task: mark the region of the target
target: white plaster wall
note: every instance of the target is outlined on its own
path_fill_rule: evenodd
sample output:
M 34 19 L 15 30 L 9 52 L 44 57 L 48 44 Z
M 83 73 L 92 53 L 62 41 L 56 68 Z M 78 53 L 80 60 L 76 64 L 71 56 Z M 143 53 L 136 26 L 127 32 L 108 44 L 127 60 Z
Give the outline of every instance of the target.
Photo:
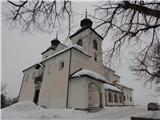
M 83 47 L 86 52 L 90 55 L 91 55 L 90 60 L 88 66 L 89 69 L 98 73 L 102 75 L 102 50 L 101 46 L 102 42 L 101 44 L 102 41 L 100 37 L 98 36 L 93 32 L 89 29 L 87 29 L 82 32 L 71 38 L 73 44 L 77 44 L 77 41 L 80 39 L 82 39 L 83 44 L 82 48 Z M 96 51 L 93 47 L 93 40 L 96 40 L 97 42 L 98 51 L 97 49 Z M 94 60 L 94 53 L 98 54 L 97 55 L 97 61 Z
M 103 73 L 102 71 L 102 74 L 108 81 L 112 82 L 114 78 L 114 71 L 113 71 L 108 68 L 104 66 L 102 68 Z
M 74 49 L 72 49 L 72 53 L 71 66 L 71 74 L 75 72 L 81 68 L 86 69 L 88 69 L 98 73 L 101 74 L 101 66 L 98 64 L 94 62 L 96 61 L 93 61 L 93 58 L 86 55 Z
M 70 51 L 67 51 L 52 58 L 48 60 L 43 63 L 45 66 L 44 70 L 44 74 L 41 88 L 39 97 L 39 101 L 38 104 L 42 106 L 44 106 L 50 108 L 56 107 L 57 108 L 65 108 L 66 106 L 67 87 L 68 83 L 68 77 L 69 67 Z M 60 70 L 59 67 L 59 63 L 60 61 L 64 61 L 64 68 Z M 50 65 L 50 70 L 49 68 Z
M 88 108 L 88 83 L 87 85 L 86 80 L 87 78 L 82 77 L 80 78 L 73 78 L 70 80 L 69 91 L 69 107 L 72 108 L 79 108 L 83 109 Z
M 105 104 L 105 91 L 103 85 L 103 83 L 97 80 L 91 79 L 93 78 L 87 78 L 88 84 L 88 85 L 92 83 L 94 83 L 99 87 L 99 91 L 102 95 L 102 105 L 104 108 Z
M 79 108 L 83 109 L 88 108 L 88 86 L 90 83 L 94 83 L 99 86 L 99 89 L 101 90 L 99 90 L 102 94 L 102 105 L 104 108 L 105 104 L 105 103 L 103 83 L 100 82 L 88 77 L 82 77 L 78 78 L 72 78 L 70 81 L 69 100 L 69 107 L 72 108 L 72 107 L 75 108 Z
M 71 64 L 71 74 L 75 72 L 81 68 L 86 69 L 90 68 L 88 66 L 89 62 L 90 63 L 89 59 L 90 61 L 89 56 L 86 55 L 74 49 L 72 49 L 72 53 Z
M 32 68 L 28 69 L 25 71 L 24 70 L 24 75 L 21 88 L 19 97 L 19 101 L 32 101 L 34 96 L 35 88 L 34 80 L 33 76 L 33 72 L 35 72 L 35 70 L 33 66 Z M 27 76 L 28 74 L 28 79 L 26 78 Z
M 123 88 L 123 92 L 126 99 L 125 102 L 124 100 L 125 105 L 134 105 L 134 102 L 132 90 L 125 88 Z M 131 97 L 132 101 L 130 101 L 130 97 Z M 127 96 L 128 96 L 128 97 L 127 98 Z

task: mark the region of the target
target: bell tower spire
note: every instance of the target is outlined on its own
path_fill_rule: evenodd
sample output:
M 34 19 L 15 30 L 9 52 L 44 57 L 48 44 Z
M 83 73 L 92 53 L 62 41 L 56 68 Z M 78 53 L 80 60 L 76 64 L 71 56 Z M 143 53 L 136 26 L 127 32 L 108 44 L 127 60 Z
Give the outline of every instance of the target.
M 58 30 L 56 34 L 56 39 L 58 39 Z
M 85 17 L 82 21 L 81 19 L 80 25 L 82 28 L 85 27 L 92 27 L 92 23 L 93 23 L 88 17 L 87 19 L 88 12 L 87 14 L 87 9 L 86 9 L 85 13 Z
M 85 15 L 86 20 L 87 18 L 87 10 L 86 8 Z

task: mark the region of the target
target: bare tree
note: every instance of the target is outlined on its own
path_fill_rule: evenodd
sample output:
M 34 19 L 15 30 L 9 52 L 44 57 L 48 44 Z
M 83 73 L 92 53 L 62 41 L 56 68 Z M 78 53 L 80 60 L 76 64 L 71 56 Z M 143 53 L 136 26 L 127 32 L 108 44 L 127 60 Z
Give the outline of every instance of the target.
M 71 11 L 71 3 L 69 0 L 65 0 L 60 2 L 58 2 L 55 0 L 52 1 L 36 0 L 31 1 L 25 0 L 14 1 L 8 0 L 8 4 L 10 8 L 6 15 L 7 20 L 10 20 L 12 25 L 12 26 L 16 26 L 20 25 L 22 27 L 22 31 L 27 32 L 34 31 L 38 31 L 49 32 L 47 33 L 53 32 L 54 29 L 58 27 L 61 27 L 62 22 L 67 19 L 68 20 L 68 24 L 70 27 Z M 70 28 L 68 31 L 68 34 L 70 34 Z
M 153 83 L 159 84 L 160 82 L 160 43 L 156 43 L 158 44 L 154 44 L 153 47 L 146 52 L 145 53 L 147 54 L 141 53 L 136 59 L 136 64 L 131 67 L 131 70 L 135 71 L 135 72 L 140 78 L 140 79 L 145 81 L 145 83 L 150 83 L 155 82 Z
M 159 35 L 160 31 L 159 32 L 160 26 L 160 1 L 156 1 L 152 0 L 154 1 L 121 1 L 118 3 L 114 1 L 113 2 L 109 1 L 105 2 L 101 5 L 100 6 L 96 6 L 96 11 L 100 16 L 98 20 L 101 22 L 96 28 L 102 28 L 104 32 L 103 33 L 103 37 L 105 37 L 109 34 L 110 30 L 116 37 L 113 37 L 113 46 L 112 48 L 105 51 L 106 53 L 106 60 L 110 63 L 114 57 L 120 56 L 122 48 L 126 45 L 130 45 L 130 47 L 134 47 L 137 46 L 143 42 L 145 43 L 143 48 L 140 49 L 137 53 L 134 50 L 134 55 L 136 54 L 136 61 L 134 66 L 132 70 L 137 73 L 139 79 L 144 78 L 142 79 L 146 82 L 151 81 L 158 83 L 160 83 L 160 50 L 160 38 L 159 40 L 160 34 Z M 150 36 L 146 38 L 145 36 Z
M 6 94 L 6 84 L 2 84 L 1 89 L 1 109 L 7 106 L 8 104 L 8 100 Z
M 154 68 L 155 64 L 154 60 L 156 59 L 158 66 L 159 66 L 159 57 L 157 60 L 156 55 L 160 53 L 154 53 L 154 49 L 159 49 L 160 36 L 159 32 L 160 26 L 160 2 L 155 0 L 149 1 L 144 1 L 121 1 L 117 2 L 113 1 L 105 1 L 101 4 L 95 8 L 96 16 L 90 16 L 98 20 L 98 24 L 95 28 L 95 30 L 99 29 L 103 29 L 102 34 L 101 34 L 104 38 L 111 32 L 116 35 L 113 38 L 113 47 L 110 49 L 108 49 L 104 52 L 107 63 L 110 63 L 114 57 L 120 56 L 121 50 L 124 45 L 130 45 L 130 47 L 138 46 L 141 42 L 145 42 L 144 46 L 141 50 L 136 53 L 136 60 L 137 58 L 136 66 L 138 66 L 136 71 L 140 77 L 144 76 L 144 70 L 146 75 L 149 75 L 145 81 L 155 81 L 159 84 L 159 68 Z M 60 26 L 61 24 L 60 22 L 65 15 L 69 16 L 68 17 L 68 24 L 69 28 L 68 37 L 70 34 L 70 28 L 71 24 L 70 20 L 71 12 L 71 1 L 63 1 L 61 6 L 58 7 L 56 0 L 52 1 L 19 1 L 15 2 L 8 0 L 8 2 L 12 7 L 8 13 L 8 17 L 13 23 L 17 23 L 23 26 L 24 31 L 34 30 L 51 31 L 55 28 L 56 22 L 57 20 Z M 147 39 L 143 39 L 146 35 L 150 36 Z M 139 70 L 140 65 L 143 67 Z

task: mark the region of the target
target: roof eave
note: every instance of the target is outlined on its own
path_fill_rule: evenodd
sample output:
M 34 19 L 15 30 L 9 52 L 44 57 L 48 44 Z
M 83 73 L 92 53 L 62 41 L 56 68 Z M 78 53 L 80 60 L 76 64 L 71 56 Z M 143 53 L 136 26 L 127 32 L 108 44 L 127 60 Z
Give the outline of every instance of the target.
M 87 27 L 82 28 L 78 31 L 74 33 L 74 34 L 69 37 L 70 39 L 75 36 L 79 33 L 80 33 L 87 29 L 88 28 L 92 30 L 97 36 L 101 38 L 102 41 L 103 39 L 103 37 L 96 32 L 93 28 L 87 26 Z

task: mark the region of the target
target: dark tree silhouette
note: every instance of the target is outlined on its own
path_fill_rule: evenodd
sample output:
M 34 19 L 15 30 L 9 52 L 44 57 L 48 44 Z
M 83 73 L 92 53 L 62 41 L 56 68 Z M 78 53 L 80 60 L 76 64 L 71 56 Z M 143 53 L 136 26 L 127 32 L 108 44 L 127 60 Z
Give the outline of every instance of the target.
M 28 0 L 23 1 L 21 0 L 18 1 L 8 0 L 8 2 L 10 6 L 10 8 L 6 15 L 7 20 L 11 20 L 11 22 L 13 25 L 14 26 L 18 26 L 18 25 L 22 26 L 22 30 L 25 32 L 37 31 L 38 30 L 45 32 L 51 32 L 57 27 L 61 27 L 62 22 L 67 19 L 68 20 L 68 24 L 70 27 L 71 9 L 71 2 L 67 0 L 65 1 L 58 2 L 55 0 L 51 1 L 37 0 L 28 1 Z M 69 28 L 68 34 L 70 34 L 70 30 Z
M 134 50 L 134 54 L 136 60 L 135 65 L 132 66 L 132 70 L 137 74 L 139 79 L 144 81 L 147 82 L 153 82 L 160 83 L 160 29 L 160 2 L 158 1 L 120 1 L 119 3 L 115 2 L 108 1 L 101 4 L 103 5 L 97 6 L 96 11 L 102 16 L 98 17 L 101 22 L 96 28 L 102 27 L 104 32 L 103 33 L 103 37 L 107 36 L 109 34 L 110 30 L 116 37 L 113 38 L 113 47 L 110 49 L 106 51 L 106 59 L 110 63 L 115 56 L 120 56 L 121 50 L 125 45 L 130 45 L 130 47 L 133 47 L 138 46 L 143 42 L 145 42 L 144 47 L 138 51 L 136 53 Z M 150 36 L 146 39 L 145 35 Z
M 160 43 L 156 44 L 154 44 L 147 52 L 147 54 L 141 53 L 136 59 L 136 64 L 131 67 L 131 70 L 135 71 L 136 73 L 140 78 L 140 79 L 145 81 L 145 83 L 152 82 L 159 84 L 160 82 Z
M 8 101 L 6 95 L 6 84 L 2 84 L 1 89 L 1 109 L 7 106 L 8 105 Z
M 98 22 L 97 27 L 96 25 L 95 30 L 99 29 L 103 29 L 102 33 L 101 35 L 105 38 L 109 33 L 116 34 L 113 38 L 113 47 L 110 49 L 108 49 L 104 52 L 107 63 L 111 63 L 114 57 L 120 56 L 121 50 L 124 45 L 130 45 L 130 47 L 138 46 L 141 42 L 145 42 L 145 46 L 136 53 L 136 58 L 137 62 L 134 65 L 138 67 L 133 69 L 139 76 L 146 78 L 145 81 L 154 81 L 159 84 L 160 79 L 159 72 L 160 68 L 155 66 L 159 66 L 159 55 L 157 59 L 157 55 L 160 53 L 155 53 L 155 49 L 159 50 L 160 36 L 159 32 L 160 26 L 160 2 L 155 0 L 150 1 L 121 1 L 117 2 L 113 1 L 105 1 L 100 5 L 95 7 L 95 16 L 89 16 L 95 18 Z M 57 21 L 61 26 L 61 20 L 64 19 L 64 16 L 67 16 L 69 29 L 68 36 L 70 35 L 70 28 L 71 24 L 70 20 L 71 14 L 71 1 L 62 1 L 62 5 L 58 7 L 57 0 L 51 1 L 19 1 L 15 2 L 8 0 L 8 2 L 11 6 L 10 12 L 8 12 L 8 17 L 12 22 L 17 23 L 23 26 L 23 30 L 26 31 L 38 29 L 44 31 L 52 31 L 55 27 Z M 146 35 L 150 36 L 146 39 L 144 39 L 145 34 Z M 156 59 L 156 65 L 155 61 Z

